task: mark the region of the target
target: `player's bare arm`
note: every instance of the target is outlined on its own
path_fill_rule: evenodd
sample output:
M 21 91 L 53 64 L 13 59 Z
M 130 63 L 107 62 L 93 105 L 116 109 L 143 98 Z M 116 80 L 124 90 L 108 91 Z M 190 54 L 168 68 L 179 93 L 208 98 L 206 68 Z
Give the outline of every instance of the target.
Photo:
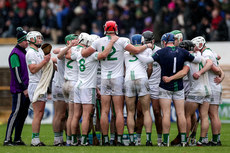
M 168 83 L 172 81 L 172 80 L 176 80 L 182 78 L 186 75 L 188 74 L 186 73 L 188 73 L 190 68 L 188 67 L 190 66 L 185 65 L 182 70 L 181 70 L 172 76 L 168 77 L 169 76 L 163 76 L 162 78 L 165 83 Z
M 48 63 L 51 57 L 51 54 L 47 54 L 49 55 L 44 56 L 44 60 L 38 64 L 32 64 L 28 65 L 28 67 L 31 73 L 34 74 L 38 72 L 46 63 Z
M 221 83 L 225 77 L 225 75 L 224 71 L 220 68 L 221 74 L 214 79 L 214 81 L 217 85 Z
M 109 43 L 106 47 L 104 51 L 99 53 L 97 59 L 98 57 L 98 61 L 99 60 L 106 58 L 110 52 L 112 48 L 114 43 L 119 39 L 119 37 L 115 35 L 113 35 L 112 34 L 111 39 Z
M 69 43 L 71 44 L 69 44 L 64 48 L 61 50 L 60 51 L 57 56 L 59 60 L 60 58 L 60 60 L 63 59 L 68 50 L 70 50 L 71 48 L 72 47 L 76 45 L 77 45 L 78 42 L 76 41 L 78 40 L 74 40 Z
M 204 73 L 211 69 L 211 68 L 213 64 L 212 60 L 211 59 L 207 59 L 205 66 L 199 71 L 193 74 L 194 79 L 199 79 L 200 76 Z
M 132 44 L 128 44 L 125 48 L 125 50 L 131 52 L 129 53 L 137 54 L 144 51 L 144 50 L 148 48 L 152 48 L 153 45 L 150 43 L 146 44 L 145 44 L 141 46 L 133 46 Z

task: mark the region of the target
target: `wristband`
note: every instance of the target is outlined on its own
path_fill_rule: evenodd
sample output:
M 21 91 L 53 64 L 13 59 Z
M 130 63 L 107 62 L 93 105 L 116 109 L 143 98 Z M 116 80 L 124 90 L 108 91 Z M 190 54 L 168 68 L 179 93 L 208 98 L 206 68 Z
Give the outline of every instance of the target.
M 147 50 L 148 47 L 148 46 L 149 45 L 145 44 Z

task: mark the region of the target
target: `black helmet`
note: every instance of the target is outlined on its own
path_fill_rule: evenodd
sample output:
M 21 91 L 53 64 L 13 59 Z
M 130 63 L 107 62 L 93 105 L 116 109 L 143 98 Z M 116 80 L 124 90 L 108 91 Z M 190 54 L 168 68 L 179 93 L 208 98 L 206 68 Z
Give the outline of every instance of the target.
M 192 41 L 190 40 L 185 40 L 181 42 L 180 41 L 179 47 L 183 48 L 189 51 L 193 51 L 194 47 L 194 45 Z
M 152 41 L 153 39 L 154 41 L 154 35 L 152 31 L 146 31 L 142 33 L 142 35 L 144 38 L 144 43 L 148 43 Z

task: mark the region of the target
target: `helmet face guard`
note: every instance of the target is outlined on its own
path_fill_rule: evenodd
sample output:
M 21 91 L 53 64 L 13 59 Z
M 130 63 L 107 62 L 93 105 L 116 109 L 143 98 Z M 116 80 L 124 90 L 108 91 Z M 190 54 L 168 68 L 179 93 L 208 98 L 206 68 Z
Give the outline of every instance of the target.
M 115 21 L 107 21 L 104 26 L 104 32 L 105 36 L 108 32 L 108 34 L 111 33 L 116 33 L 114 34 L 118 35 L 118 27 Z
M 200 50 L 202 50 L 206 43 L 205 39 L 201 36 L 197 36 L 199 37 L 196 37 L 191 40 L 196 47 Z M 203 45 L 200 45 L 201 44 Z
M 90 35 L 84 32 L 83 32 L 79 35 L 78 40 L 79 38 L 79 45 L 80 43 L 86 46 L 90 45 L 89 44 L 90 39 Z
M 38 37 L 41 37 L 42 40 L 44 40 L 42 34 L 40 32 L 36 31 L 32 31 L 28 33 L 26 37 L 26 40 L 31 43 L 38 47 L 39 49 L 41 46 L 41 44 L 37 44 L 37 41 Z M 32 39 L 35 41 L 30 40 Z
M 172 33 L 176 39 L 180 42 L 183 41 L 183 36 L 182 32 L 178 30 L 174 30 L 174 31 L 169 32 Z

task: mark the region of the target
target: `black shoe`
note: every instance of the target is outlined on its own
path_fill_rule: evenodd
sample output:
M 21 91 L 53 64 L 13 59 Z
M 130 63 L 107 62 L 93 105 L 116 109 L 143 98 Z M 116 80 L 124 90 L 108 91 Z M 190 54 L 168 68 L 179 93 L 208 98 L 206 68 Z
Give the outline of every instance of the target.
M 116 146 L 116 141 L 114 140 L 110 140 L 110 145 L 112 146 Z
M 210 146 L 210 144 L 208 143 L 198 141 L 197 144 L 197 146 Z
M 14 143 L 11 141 L 4 141 L 3 146 L 14 146 Z
M 171 146 L 180 146 L 181 144 L 181 137 L 179 133 L 176 138 L 172 141 L 171 141 L 170 145 L 171 143 Z
M 120 142 L 117 142 L 116 146 L 124 146 L 124 144 Z
M 21 139 L 17 141 L 14 141 L 14 145 L 17 145 L 26 146 L 26 145 Z
M 37 144 L 31 144 L 31 146 L 47 146 L 42 142 L 41 142 Z
M 169 147 L 169 144 L 162 142 L 160 146 L 158 147 Z
M 218 143 L 213 141 L 209 141 L 208 145 L 211 146 L 217 146 L 218 144 Z
M 107 142 L 102 145 L 104 146 L 110 146 L 110 144 L 111 143 Z
M 146 144 L 146 146 L 153 146 L 151 141 L 147 141 Z
M 135 142 L 131 142 L 130 141 L 129 146 L 135 146 Z
M 222 146 L 222 145 L 221 141 L 218 141 L 217 144 L 217 146 Z

